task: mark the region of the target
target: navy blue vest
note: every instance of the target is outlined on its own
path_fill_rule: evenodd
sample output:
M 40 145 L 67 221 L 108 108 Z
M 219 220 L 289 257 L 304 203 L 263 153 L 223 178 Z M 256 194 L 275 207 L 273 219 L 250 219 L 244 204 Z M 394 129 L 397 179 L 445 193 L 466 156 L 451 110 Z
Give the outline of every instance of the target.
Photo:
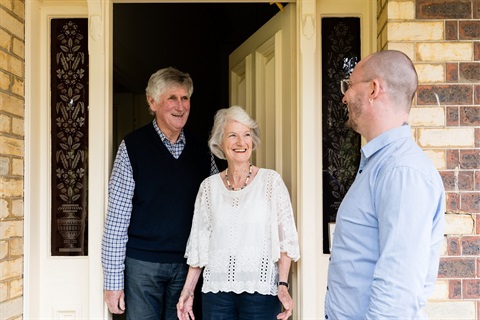
M 132 167 L 135 186 L 132 214 L 128 231 L 127 256 L 135 259 L 153 262 L 172 263 L 185 262 L 184 255 L 186 246 L 192 223 L 195 199 L 201 182 L 210 175 L 211 163 L 211 156 L 206 142 L 202 142 L 194 136 L 185 131 L 186 145 L 180 157 L 176 160 L 165 146 L 151 123 L 127 135 L 124 140 Z

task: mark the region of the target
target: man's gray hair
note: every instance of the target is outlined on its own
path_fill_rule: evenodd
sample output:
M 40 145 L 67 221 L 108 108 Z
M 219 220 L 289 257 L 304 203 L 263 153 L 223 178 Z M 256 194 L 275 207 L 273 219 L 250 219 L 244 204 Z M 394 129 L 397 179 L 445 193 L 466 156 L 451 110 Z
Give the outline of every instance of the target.
M 177 86 L 182 86 L 186 88 L 188 93 L 188 97 L 190 98 L 193 92 L 193 82 L 189 74 L 180 71 L 172 67 L 168 67 L 159 70 L 152 74 L 148 82 L 146 89 L 146 95 L 152 97 L 157 103 L 159 97 L 170 88 Z

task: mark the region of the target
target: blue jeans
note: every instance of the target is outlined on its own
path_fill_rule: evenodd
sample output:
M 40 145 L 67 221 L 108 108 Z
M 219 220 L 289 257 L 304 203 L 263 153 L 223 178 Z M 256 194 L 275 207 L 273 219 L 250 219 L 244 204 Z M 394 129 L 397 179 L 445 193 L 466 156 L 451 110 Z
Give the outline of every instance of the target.
M 187 265 L 183 263 L 156 263 L 143 261 L 126 257 L 125 263 L 125 282 L 126 320 L 161 320 L 159 319 L 172 320 L 177 319 L 176 305 L 185 282 L 188 269 Z
M 237 294 L 232 292 L 220 292 L 216 293 L 203 293 L 202 298 L 203 320 L 275 320 L 277 315 L 282 311 L 280 302 L 277 296 L 268 295 L 264 295 L 257 293 L 252 294 L 246 293 Z

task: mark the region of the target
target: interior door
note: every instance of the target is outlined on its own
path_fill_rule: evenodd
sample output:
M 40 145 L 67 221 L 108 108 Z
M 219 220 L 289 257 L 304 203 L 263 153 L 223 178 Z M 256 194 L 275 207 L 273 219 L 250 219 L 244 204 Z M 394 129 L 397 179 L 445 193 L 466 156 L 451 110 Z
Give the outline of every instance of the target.
M 279 12 L 233 52 L 229 55 L 230 85 L 230 104 L 243 106 L 251 116 L 258 121 L 261 132 L 261 144 L 251 157 L 255 166 L 273 169 L 280 173 L 290 192 L 293 207 L 296 208 L 296 164 L 297 146 L 296 69 L 295 23 L 295 4 L 290 3 Z M 298 296 L 296 279 L 291 276 L 293 285 L 293 295 Z M 296 274 L 294 265 L 292 265 L 291 275 Z

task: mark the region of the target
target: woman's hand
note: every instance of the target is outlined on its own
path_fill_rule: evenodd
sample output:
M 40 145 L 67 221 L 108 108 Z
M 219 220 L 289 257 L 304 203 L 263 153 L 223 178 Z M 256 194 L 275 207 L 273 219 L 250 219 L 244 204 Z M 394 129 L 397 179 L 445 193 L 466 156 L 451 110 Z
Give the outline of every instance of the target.
M 289 293 L 288 287 L 283 285 L 278 285 L 278 298 L 282 304 L 284 311 L 277 315 L 277 319 L 288 319 L 292 315 L 292 311 L 294 307 L 294 302 Z M 278 262 L 279 274 L 279 280 L 283 282 L 288 281 L 288 275 L 291 263 L 291 259 L 285 252 L 281 252 L 280 258 Z
M 203 269 L 199 267 L 191 267 L 190 265 L 187 275 L 184 287 L 180 294 L 179 300 L 177 304 L 177 313 L 178 319 L 182 320 L 186 320 L 195 319 L 193 311 L 193 307 L 194 291 L 200 275 Z
M 277 319 L 283 319 L 285 320 L 289 318 L 292 314 L 292 313 L 294 306 L 294 302 L 290 295 L 286 286 L 282 285 L 278 287 L 278 298 L 281 302 L 284 310 L 283 312 L 277 315 Z
M 179 300 L 177 304 L 177 313 L 178 319 L 183 320 L 190 320 L 190 319 L 194 320 L 195 318 L 193 311 L 193 302 L 194 298 L 193 293 L 185 289 L 181 292 Z

